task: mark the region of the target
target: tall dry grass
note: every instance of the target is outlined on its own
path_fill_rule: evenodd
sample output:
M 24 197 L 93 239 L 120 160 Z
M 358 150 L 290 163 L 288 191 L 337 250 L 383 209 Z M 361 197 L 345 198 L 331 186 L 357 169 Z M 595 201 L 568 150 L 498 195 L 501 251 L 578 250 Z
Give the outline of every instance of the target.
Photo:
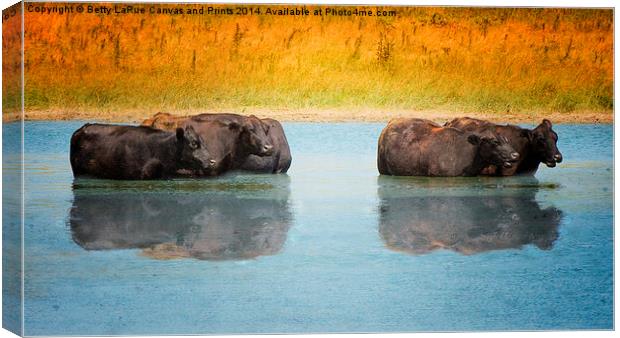
M 481 111 L 493 113 L 566 112 L 594 111 L 609 114 L 613 108 L 613 10 L 575 9 L 531 9 L 425 8 L 397 7 L 397 17 L 321 17 L 169 15 L 45 15 L 25 13 L 25 101 L 27 110 L 79 110 L 113 114 L 123 111 L 141 112 L 168 111 L 282 109 L 349 109 L 354 118 L 356 109 L 428 109 L 467 112 Z
M 22 41 L 21 28 L 22 24 L 21 15 L 21 4 L 19 3 L 3 10 L 2 39 L 2 90 L 3 118 L 10 120 L 20 119 L 21 115 L 21 109 L 22 99 L 21 94 L 22 84 L 21 80 L 22 62 Z

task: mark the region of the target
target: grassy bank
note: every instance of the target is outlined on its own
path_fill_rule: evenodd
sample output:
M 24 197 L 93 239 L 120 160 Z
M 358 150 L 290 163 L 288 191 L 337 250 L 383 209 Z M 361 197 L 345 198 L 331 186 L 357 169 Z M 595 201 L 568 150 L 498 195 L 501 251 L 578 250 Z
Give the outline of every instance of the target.
M 70 116 L 98 117 L 104 119 L 139 119 L 159 111 L 184 113 L 200 111 L 233 111 L 278 116 L 285 120 L 384 120 L 395 115 L 424 114 L 454 116 L 468 115 L 496 117 L 512 120 L 535 120 L 551 114 L 567 121 L 611 121 L 613 108 L 613 14 L 612 10 L 416 8 L 397 7 L 395 17 L 280 16 L 134 15 L 45 15 L 26 13 L 25 106 L 31 117 L 60 118 Z M 12 100 L 3 100 L 3 109 L 9 112 Z
M 443 123 L 458 117 L 466 116 L 483 119 L 499 123 L 540 123 L 543 118 L 549 119 L 555 123 L 613 123 L 613 115 L 589 111 L 575 111 L 567 113 L 542 113 L 538 112 L 516 113 L 470 112 L 427 110 L 423 111 L 409 110 L 376 110 L 359 108 L 355 110 L 333 109 L 304 109 L 294 110 L 258 109 L 241 110 L 237 109 L 206 110 L 190 110 L 173 112 L 174 115 L 185 116 L 208 112 L 213 113 L 240 113 L 246 115 L 253 114 L 261 118 L 272 118 L 285 122 L 386 122 L 394 118 L 402 118 L 413 117 L 429 119 L 439 123 Z M 154 114 L 138 110 L 127 110 L 110 112 L 61 110 L 63 111 L 26 111 L 25 116 L 26 120 L 85 120 L 107 122 L 125 122 L 140 123 Z M 12 119 L 4 119 L 9 122 Z

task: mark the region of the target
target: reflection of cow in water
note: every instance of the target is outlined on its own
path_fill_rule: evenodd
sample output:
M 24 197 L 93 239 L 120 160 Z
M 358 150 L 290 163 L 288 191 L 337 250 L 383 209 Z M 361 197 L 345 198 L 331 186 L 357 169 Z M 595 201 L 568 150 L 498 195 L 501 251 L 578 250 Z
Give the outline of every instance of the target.
M 74 189 L 74 201 L 69 217 L 69 223 L 74 241 L 83 248 L 89 250 L 103 250 L 140 248 L 145 256 L 157 259 L 167 259 L 189 257 L 206 260 L 248 259 L 260 256 L 276 254 L 283 247 L 291 221 L 291 214 L 288 204 L 288 187 L 278 196 L 267 195 L 274 198 L 266 198 L 250 193 L 237 194 L 219 191 L 182 193 L 167 191 L 144 192 L 128 191 L 119 191 L 95 192 L 96 190 Z
M 561 211 L 553 207 L 542 209 L 534 197 L 537 189 L 527 188 L 511 194 L 478 194 L 434 195 L 414 194 L 391 197 L 387 187 L 382 187 L 380 191 L 381 202 L 379 231 L 384 242 L 390 249 L 415 254 L 425 254 L 438 249 L 448 249 L 467 255 L 493 250 L 510 249 L 519 249 L 524 245 L 533 244 L 543 250 L 550 250 L 558 236 L 558 227 L 562 217 Z

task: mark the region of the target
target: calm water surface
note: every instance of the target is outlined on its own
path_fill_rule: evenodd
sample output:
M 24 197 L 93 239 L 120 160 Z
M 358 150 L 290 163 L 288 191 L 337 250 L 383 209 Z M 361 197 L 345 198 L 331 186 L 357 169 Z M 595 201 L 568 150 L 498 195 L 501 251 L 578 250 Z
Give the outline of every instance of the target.
M 607 329 L 613 328 L 613 195 L 612 125 L 556 125 L 565 161 L 556 168 L 541 168 L 535 178 L 405 178 L 379 177 L 375 165 L 376 142 L 383 124 L 285 123 L 294 161 L 288 175 L 229 175 L 218 179 L 133 182 L 73 179 L 68 161 L 69 137 L 82 122 L 30 122 L 26 124 L 25 335 L 203 334 L 212 333 L 345 332 L 488 330 Z M 19 124 L 4 124 L 4 138 L 19 132 Z M 5 166 L 10 172 L 14 158 L 5 155 Z M 4 183 L 4 196 L 16 185 Z

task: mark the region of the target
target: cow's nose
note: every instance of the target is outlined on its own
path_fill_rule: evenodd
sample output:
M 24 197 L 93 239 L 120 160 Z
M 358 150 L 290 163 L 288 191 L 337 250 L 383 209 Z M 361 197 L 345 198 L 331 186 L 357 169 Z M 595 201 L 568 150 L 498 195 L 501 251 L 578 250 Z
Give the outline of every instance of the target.
M 268 152 L 272 150 L 273 148 L 273 146 L 271 145 L 264 145 L 262 150 L 265 152 Z
M 554 160 L 557 162 L 561 162 L 562 160 L 562 155 L 558 153 L 559 154 L 554 155 Z
M 510 154 L 512 160 L 517 160 L 519 158 L 519 154 L 518 152 L 514 152 Z

